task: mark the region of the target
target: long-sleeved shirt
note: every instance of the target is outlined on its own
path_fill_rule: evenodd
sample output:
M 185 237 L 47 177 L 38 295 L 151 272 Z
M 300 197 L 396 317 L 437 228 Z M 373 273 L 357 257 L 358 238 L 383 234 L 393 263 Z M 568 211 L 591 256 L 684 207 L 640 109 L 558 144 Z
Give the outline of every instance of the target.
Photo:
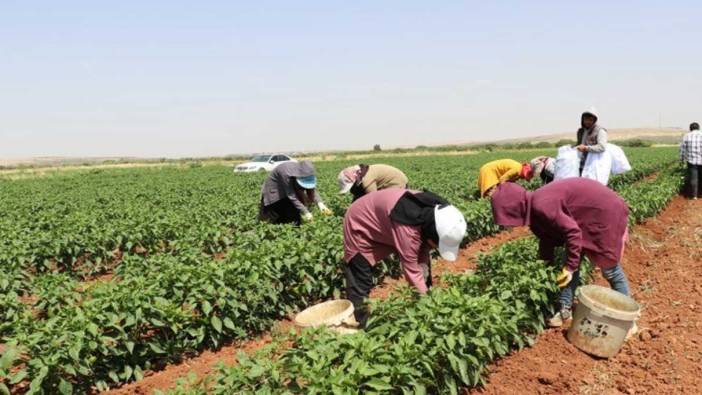
M 508 181 L 515 181 L 519 178 L 522 167 L 521 163 L 511 159 L 503 159 L 489 162 L 484 165 L 480 168 L 478 180 L 478 186 L 481 196 L 484 196 L 489 189 L 500 183 Z
M 420 263 L 429 263 L 431 247 L 422 239 L 421 226 L 414 226 L 397 223 L 390 218 L 391 212 L 402 196 L 406 193 L 416 193 L 402 189 L 392 188 L 379 191 L 366 195 L 352 204 L 345 215 L 344 222 L 344 260 L 348 265 L 354 256 L 360 254 L 372 265 L 394 253 L 399 256 L 403 272 L 407 281 L 421 293 L 426 293 L 427 289 Z
M 588 152 L 592 152 L 599 153 L 605 151 L 608 138 L 607 130 L 596 125 L 591 129 L 586 130 L 581 128 L 578 132 L 577 138 L 579 143 L 588 147 Z
M 310 212 L 306 206 L 299 200 L 295 191 L 294 178 L 315 175 L 315 170 L 311 163 L 306 161 L 301 163 L 293 162 L 286 162 L 279 165 L 269 174 L 262 187 L 263 205 L 266 206 L 273 204 L 284 198 L 288 198 L 299 211 L 303 214 Z M 322 202 L 321 197 L 315 188 L 314 195 L 314 202 L 318 203 Z
M 688 133 L 684 136 L 680 146 L 680 160 L 693 165 L 702 165 L 702 133 L 699 129 Z
M 553 259 L 555 246 L 565 245 L 567 250 L 566 265 L 573 271 L 579 267 L 581 257 L 584 253 L 599 267 L 607 269 L 614 266 L 621 260 L 628 221 L 628 208 L 626 203 L 620 196 L 610 189 L 593 180 L 581 178 L 571 178 L 551 183 L 531 193 L 530 228 L 540 241 L 540 254 L 542 259 L 549 261 Z
M 380 164 L 376 164 L 372 165 L 369 165 L 368 170 L 361 181 L 363 187 L 367 193 L 389 188 L 406 188 L 408 182 L 408 178 L 403 172 L 396 168 L 388 165 Z

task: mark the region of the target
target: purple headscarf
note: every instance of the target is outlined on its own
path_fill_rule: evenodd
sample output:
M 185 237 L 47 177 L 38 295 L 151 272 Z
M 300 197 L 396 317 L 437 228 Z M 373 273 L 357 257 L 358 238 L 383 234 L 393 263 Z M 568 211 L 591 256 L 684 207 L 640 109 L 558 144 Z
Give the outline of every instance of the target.
M 492 210 L 495 223 L 502 226 L 524 226 L 530 224 L 531 198 L 531 194 L 518 184 L 510 182 L 506 182 L 497 186 L 491 198 Z

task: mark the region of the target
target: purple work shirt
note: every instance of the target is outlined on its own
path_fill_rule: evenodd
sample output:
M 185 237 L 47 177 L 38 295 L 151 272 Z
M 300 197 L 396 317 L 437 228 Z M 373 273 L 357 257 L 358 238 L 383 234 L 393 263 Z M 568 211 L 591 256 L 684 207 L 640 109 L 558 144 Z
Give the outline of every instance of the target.
M 422 240 L 420 226 L 414 226 L 397 223 L 390 218 L 390 214 L 401 197 L 406 193 L 416 193 L 418 192 L 392 188 L 370 193 L 354 202 L 347 211 L 344 220 L 344 260 L 348 265 L 355 255 L 360 254 L 372 265 L 394 253 L 399 256 L 403 272 L 407 281 L 421 293 L 426 293 L 427 289 L 420 263 L 429 263 L 431 247 Z
M 540 240 L 540 258 L 549 261 L 553 260 L 555 247 L 565 245 L 567 250 L 566 266 L 573 271 L 579 267 L 581 257 L 584 253 L 599 267 L 605 269 L 613 267 L 618 264 L 622 257 L 628 222 L 628 208 L 626 203 L 618 194 L 596 181 L 583 178 L 570 178 L 550 183 L 531 193 L 525 191 L 522 187 L 512 183 L 507 183 L 499 186 L 492 198 L 493 212 L 497 224 L 510 226 L 529 225 L 532 231 Z
M 618 264 L 623 254 L 624 238 L 628 223 L 628 206 L 620 196 L 610 189 L 593 180 L 581 178 L 572 178 L 551 183 L 535 191 L 531 197 L 531 230 L 540 240 L 541 259 L 552 261 L 555 247 L 565 244 L 567 249 L 566 265 L 572 270 L 576 270 L 579 266 L 582 253 L 586 254 L 598 267 L 605 269 L 610 268 Z

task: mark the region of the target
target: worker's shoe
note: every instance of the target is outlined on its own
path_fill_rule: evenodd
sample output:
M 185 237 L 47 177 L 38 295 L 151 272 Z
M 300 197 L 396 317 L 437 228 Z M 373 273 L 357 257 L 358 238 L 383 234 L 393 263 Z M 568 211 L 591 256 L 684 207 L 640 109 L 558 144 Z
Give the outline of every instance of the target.
M 547 320 L 547 325 L 552 328 L 557 328 L 563 326 L 563 324 L 572 318 L 572 313 L 570 309 L 562 309 L 552 317 Z

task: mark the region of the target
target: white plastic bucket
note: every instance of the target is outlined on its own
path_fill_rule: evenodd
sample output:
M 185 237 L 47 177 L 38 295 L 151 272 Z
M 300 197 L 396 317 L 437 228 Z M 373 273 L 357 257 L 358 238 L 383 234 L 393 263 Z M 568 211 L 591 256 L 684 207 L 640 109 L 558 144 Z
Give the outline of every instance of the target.
M 609 288 L 595 285 L 588 285 L 579 288 L 576 293 L 579 303 L 575 310 L 572 324 L 567 334 L 567 339 L 578 348 L 588 353 L 599 357 L 608 358 L 617 354 L 624 342 L 627 334 L 640 315 L 640 305 L 633 299 Z
M 354 333 L 357 330 L 353 329 L 358 326 L 353 316 L 354 309 L 353 305 L 349 300 L 343 299 L 333 300 L 321 303 L 310 307 L 297 314 L 294 321 L 295 325 L 305 328 L 308 327 L 315 327 L 326 326 L 335 331 L 344 334 Z

